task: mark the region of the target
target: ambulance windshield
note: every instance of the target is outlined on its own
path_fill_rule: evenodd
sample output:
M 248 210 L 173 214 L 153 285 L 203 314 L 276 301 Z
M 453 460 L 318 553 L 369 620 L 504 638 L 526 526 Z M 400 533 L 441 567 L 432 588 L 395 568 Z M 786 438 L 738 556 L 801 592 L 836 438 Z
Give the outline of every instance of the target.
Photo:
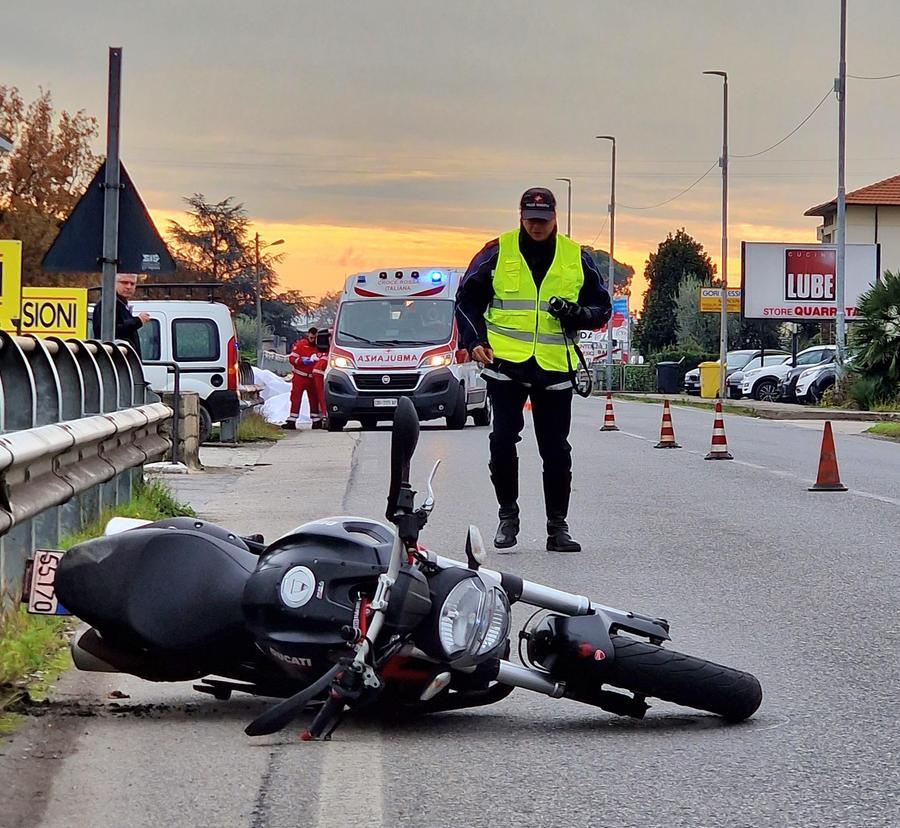
M 445 299 L 372 299 L 344 302 L 341 306 L 336 328 L 336 344 L 357 348 L 367 348 L 393 346 L 439 345 L 449 341 L 452 335 L 454 301 Z

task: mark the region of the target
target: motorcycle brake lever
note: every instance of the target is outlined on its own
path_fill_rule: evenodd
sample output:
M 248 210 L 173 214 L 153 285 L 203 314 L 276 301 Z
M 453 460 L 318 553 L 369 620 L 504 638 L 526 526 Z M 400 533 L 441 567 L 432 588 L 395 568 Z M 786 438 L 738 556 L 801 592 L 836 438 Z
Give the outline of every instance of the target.
M 432 484 L 441 461 L 439 458 L 435 463 L 428 478 L 426 485 L 427 493 L 426 498 L 421 507 L 421 510 L 428 514 L 434 509 L 435 497 Z

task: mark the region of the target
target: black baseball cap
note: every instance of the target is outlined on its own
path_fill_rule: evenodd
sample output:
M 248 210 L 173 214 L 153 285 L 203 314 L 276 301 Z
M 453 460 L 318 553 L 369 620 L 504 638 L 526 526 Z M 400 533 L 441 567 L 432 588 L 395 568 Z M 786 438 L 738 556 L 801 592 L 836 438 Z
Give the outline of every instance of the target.
M 555 217 L 556 211 L 556 199 L 552 192 L 545 188 L 536 187 L 526 190 L 520 200 L 520 211 L 523 219 L 538 219 L 549 220 Z

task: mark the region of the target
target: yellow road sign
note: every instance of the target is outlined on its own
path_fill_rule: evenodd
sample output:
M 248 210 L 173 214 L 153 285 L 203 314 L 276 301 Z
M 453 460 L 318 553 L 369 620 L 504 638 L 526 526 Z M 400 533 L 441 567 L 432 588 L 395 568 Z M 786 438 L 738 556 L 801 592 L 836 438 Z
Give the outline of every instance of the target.
M 15 330 L 15 321 L 20 315 L 22 241 L 0 240 L 0 328 L 7 330 Z
M 22 290 L 22 304 L 21 333 L 42 336 L 51 336 L 85 338 L 88 332 L 87 289 L 81 288 L 49 287 L 27 287 Z
M 700 295 L 700 311 L 721 313 L 721 290 L 718 288 L 701 288 Z M 741 289 L 728 289 L 727 308 L 727 313 L 740 313 L 741 307 Z

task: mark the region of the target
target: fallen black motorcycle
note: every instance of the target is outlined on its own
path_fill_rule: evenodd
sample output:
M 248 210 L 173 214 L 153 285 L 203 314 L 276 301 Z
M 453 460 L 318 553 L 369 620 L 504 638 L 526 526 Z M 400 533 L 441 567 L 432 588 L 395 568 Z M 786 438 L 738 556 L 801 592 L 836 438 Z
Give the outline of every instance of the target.
M 282 699 L 245 728 L 250 736 L 278 732 L 309 707 L 314 713 L 303 739 L 329 738 L 345 710 L 376 704 L 432 712 L 486 705 L 507 697 L 515 687 L 596 706 L 615 714 L 643 718 L 650 696 L 716 714 L 733 723 L 749 718 L 761 704 L 762 689 L 753 675 L 669 650 L 662 645 L 670 638 L 668 621 L 604 606 L 588 599 L 483 567 L 485 550 L 478 530 L 469 526 L 465 563 L 432 553 L 418 542 L 434 503 L 431 472 L 426 500 L 417 509 L 408 479 L 420 428 L 412 403 L 401 397 L 394 416 L 387 518 L 394 526 L 358 517 L 334 517 L 307 523 L 267 546 L 261 536 L 242 537 L 198 519 L 180 518 L 131 527 L 75 546 L 66 552 L 39 551 L 27 567 L 24 597 L 33 613 L 73 614 L 89 624 L 72 641 L 73 662 L 81 670 L 128 673 L 150 681 L 200 681 L 194 688 L 225 700 L 235 691 Z M 517 636 L 521 664 L 510 660 L 511 605 L 517 602 L 538 608 Z

